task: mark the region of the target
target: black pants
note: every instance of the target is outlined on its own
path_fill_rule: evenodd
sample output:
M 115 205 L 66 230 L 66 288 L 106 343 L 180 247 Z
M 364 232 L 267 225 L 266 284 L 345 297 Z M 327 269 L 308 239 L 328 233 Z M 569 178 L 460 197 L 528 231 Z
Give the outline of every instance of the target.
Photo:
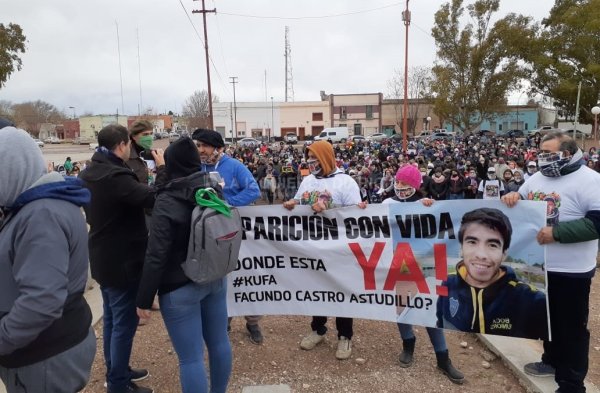
M 577 278 L 565 276 L 552 272 L 548 272 L 548 294 L 552 342 L 544 341 L 544 353 L 542 357 L 542 361 L 553 366 L 556 370 L 555 379 L 562 393 L 574 393 L 585 392 L 584 380 L 588 370 L 588 359 L 590 335 L 587 326 L 589 311 L 589 298 L 591 282 L 591 278 Z
M 353 318 L 336 317 L 336 328 L 338 332 L 338 339 L 342 336 L 351 339 L 353 335 Z M 311 325 L 312 330 L 317 332 L 320 336 L 326 334 L 327 330 L 326 324 L 327 320 L 327 317 L 317 316 L 313 316 L 312 320 Z

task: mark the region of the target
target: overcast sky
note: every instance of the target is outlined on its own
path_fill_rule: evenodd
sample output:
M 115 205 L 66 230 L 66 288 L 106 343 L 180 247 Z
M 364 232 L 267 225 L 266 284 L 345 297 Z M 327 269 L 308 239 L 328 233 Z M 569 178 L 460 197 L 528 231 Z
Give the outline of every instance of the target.
M 182 0 L 32 0 L 26 1 L 0 0 L 1 23 L 19 23 L 27 37 L 27 51 L 23 58 L 23 70 L 14 73 L 0 93 L 0 99 L 16 103 L 39 99 L 47 101 L 69 115 L 86 113 L 123 113 L 121 98 L 121 76 L 125 114 L 137 115 L 140 102 L 140 79 L 142 111 L 150 106 L 159 114 L 170 110 L 179 113 L 184 102 L 193 92 L 207 88 L 203 35 L 202 15 L 191 11 L 202 7 L 202 1 Z M 212 92 L 222 101 L 233 101 L 233 92 L 229 77 L 237 75 L 236 96 L 237 101 L 263 101 L 273 96 L 276 102 L 285 100 L 284 29 L 289 25 L 295 101 L 319 100 L 320 89 L 333 94 L 387 92 L 387 84 L 395 69 L 404 69 L 404 27 L 400 17 L 406 1 L 379 0 L 206 0 L 207 9 L 217 8 L 217 14 L 207 14 L 208 36 L 211 64 Z M 435 43 L 430 34 L 434 15 L 444 1 L 438 0 L 411 0 L 412 21 L 409 37 L 409 66 L 430 65 L 435 61 Z M 497 19 L 510 12 L 528 15 L 539 21 L 548 14 L 555 0 L 502 0 Z M 119 45 L 121 64 L 119 68 Z

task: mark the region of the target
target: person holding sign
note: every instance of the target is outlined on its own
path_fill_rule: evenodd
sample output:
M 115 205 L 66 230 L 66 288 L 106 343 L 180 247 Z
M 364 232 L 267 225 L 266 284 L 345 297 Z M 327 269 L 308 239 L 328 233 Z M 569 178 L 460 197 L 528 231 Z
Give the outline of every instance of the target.
M 303 179 L 294 198 L 283 203 L 285 209 L 292 210 L 297 204 L 310 205 L 315 212 L 319 213 L 334 207 L 357 205 L 361 204 L 361 197 L 358 185 L 352 178 L 336 167 L 334 152 L 331 144 L 326 141 L 318 141 L 307 147 L 307 163 L 310 174 Z M 352 351 L 351 341 L 353 333 L 353 318 L 336 317 L 336 327 L 338 331 L 338 342 L 336 354 L 337 359 L 342 360 L 350 358 Z M 323 341 L 327 330 L 326 323 L 328 318 L 324 316 L 313 316 L 311 324 L 312 332 L 301 341 L 300 347 L 305 350 L 311 350 Z
M 507 216 L 498 209 L 488 208 L 480 208 L 464 214 L 458 235 L 463 259 L 456 266 L 456 273 L 449 275 L 447 280 L 443 285 L 448 288 L 448 296 L 439 296 L 437 307 L 438 327 L 460 330 L 460 331 L 539 339 L 547 337 L 546 295 L 534 287 L 519 280 L 511 267 L 502 265 L 511 242 L 512 226 Z
M 395 176 L 394 190 L 395 196 L 387 199 L 381 203 L 385 204 L 421 201 L 424 206 L 432 206 L 434 199 L 424 198 L 420 190 L 422 178 L 421 174 L 417 168 L 411 165 L 405 165 L 398 170 Z M 438 368 L 454 383 L 461 384 L 464 382 L 464 375 L 452 365 L 443 331 L 444 330 L 428 327 L 426 329 L 435 352 L 437 361 Z M 412 325 L 403 323 L 397 323 L 403 343 L 403 350 L 399 357 L 400 367 L 407 368 L 413 364 L 413 357 L 416 340 Z
M 583 154 L 572 138 L 560 132 L 551 132 L 543 137 L 538 158 L 539 171 L 531 175 L 517 192 L 509 193 L 502 199 L 509 207 L 515 205 L 521 199 L 547 202 L 547 226 L 540 229 L 537 235 L 537 241 L 546 247 L 546 263 L 548 283 L 548 299 L 552 341 L 544 341 L 544 351 L 541 361 L 525 365 L 525 373 L 540 376 L 554 376 L 561 392 L 585 392 L 584 380 L 587 373 L 590 336 L 587 326 L 589 313 L 589 297 L 592 278 L 595 272 L 600 230 L 600 175 L 582 163 Z

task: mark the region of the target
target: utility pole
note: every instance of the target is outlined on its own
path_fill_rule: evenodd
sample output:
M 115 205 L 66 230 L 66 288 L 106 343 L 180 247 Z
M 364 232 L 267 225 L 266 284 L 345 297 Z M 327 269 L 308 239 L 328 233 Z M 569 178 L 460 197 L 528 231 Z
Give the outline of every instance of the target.
M 285 60 L 285 102 L 294 101 L 293 76 L 292 72 L 291 53 L 291 47 L 289 35 L 289 27 L 285 25 L 285 54 L 284 52 Z
M 411 21 L 411 14 L 408 8 L 409 4 L 409 0 L 406 0 L 406 8 L 402 15 L 402 19 L 406 28 L 405 47 L 405 59 L 404 82 L 404 96 L 403 115 L 402 138 L 402 148 L 404 153 L 408 152 L 407 151 L 408 135 L 408 38 L 409 28 Z
M 207 81 L 209 116 L 209 129 L 213 129 L 213 119 L 212 96 L 210 74 L 209 52 L 208 49 L 207 28 L 206 17 L 206 13 L 216 13 L 216 8 L 209 10 L 205 9 L 205 0 L 202 0 L 202 10 L 193 10 L 192 13 L 203 13 L 204 36 L 204 40 L 206 63 Z
M 233 143 L 236 143 L 237 139 L 237 108 L 236 99 L 235 86 L 237 82 L 237 77 L 230 77 L 231 81 L 232 82 L 229 82 L 233 84 L 233 88 L 234 108 L 234 138 Z

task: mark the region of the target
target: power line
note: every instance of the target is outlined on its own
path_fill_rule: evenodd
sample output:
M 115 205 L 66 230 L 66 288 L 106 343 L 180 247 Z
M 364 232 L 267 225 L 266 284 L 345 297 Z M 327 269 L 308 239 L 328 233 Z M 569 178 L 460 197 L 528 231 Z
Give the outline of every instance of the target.
M 299 20 L 306 19 L 317 19 L 332 18 L 365 13 L 376 11 L 393 7 L 403 4 L 400 2 L 395 3 L 380 7 L 364 10 L 359 11 L 355 11 L 344 13 L 324 15 L 314 16 L 289 17 L 275 16 L 254 15 L 246 14 L 239 14 L 235 13 L 219 12 L 222 14 L 230 16 L 244 17 L 248 18 L 267 19 Z
M 202 39 L 186 9 L 182 2 L 182 0 L 178 0 L 185 13 L 187 18 L 195 32 L 198 39 L 199 39 L 203 46 L 205 45 L 203 39 Z M 231 92 L 230 88 L 226 85 L 215 64 L 213 60 L 209 54 L 209 58 L 212 65 L 223 88 L 229 93 Z

